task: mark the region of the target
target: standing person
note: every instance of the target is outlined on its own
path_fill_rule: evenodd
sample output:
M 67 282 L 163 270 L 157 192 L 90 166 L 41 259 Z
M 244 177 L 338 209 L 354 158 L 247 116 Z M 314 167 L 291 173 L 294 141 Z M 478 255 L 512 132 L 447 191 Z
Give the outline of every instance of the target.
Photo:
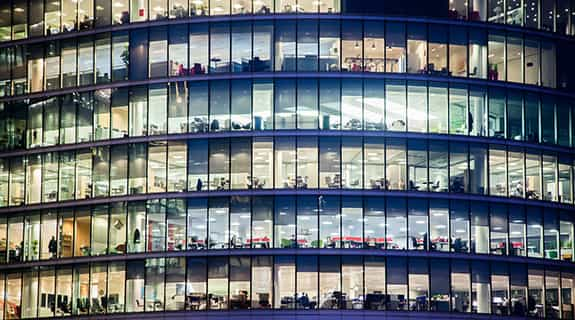
M 57 250 L 57 243 L 54 236 L 52 236 L 50 242 L 49 240 L 48 248 L 51 255 L 51 258 L 56 258 Z

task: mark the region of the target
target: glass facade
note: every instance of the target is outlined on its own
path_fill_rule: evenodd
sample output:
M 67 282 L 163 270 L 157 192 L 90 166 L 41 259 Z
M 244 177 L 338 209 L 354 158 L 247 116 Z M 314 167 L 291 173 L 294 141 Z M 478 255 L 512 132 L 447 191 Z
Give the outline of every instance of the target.
M 549 209 L 531 205 L 506 205 L 495 202 L 489 204 L 473 200 L 449 200 L 435 197 L 428 200 L 391 195 L 382 196 L 372 192 L 369 196 L 325 194 L 295 196 L 239 196 L 195 197 L 123 202 L 58 209 L 33 210 L 13 215 L 0 221 L 0 240 L 6 244 L 0 251 L 0 263 L 8 264 L 47 260 L 58 258 L 115 255 L 150 252 L 221 250 L 226 249 L 345 249 L 352 252 L 357 249 L 384 251 L 399 250 L 541 258 L 550 260 L 573 261 L 574 217 L 569 209 Z
M 17 101 L 0 102 L 0 148 L 4 151 L 83 143 L 130 137 L 172 134 L 223 132 L 300 130 L 385 132 L 407 132 L 495 138 L 567 147 L 575 147 L 575 106 L 569 98 L 547 94 L 536 94 L 526 91 L 457 84 L 448 85 L 437 81 L 412 81 L 376 79 L 353 80 L 343 79 L 313 79 L 299 80 L 294 78 L 278 79 L 261 78 L 252 80 L 227 80 L 175 82 L 98 90 Z
M 495 317 L 575 319 L 575 79 L 575 64 L 570 54 L 575 51 L 575 0 L 408 0 L 403 4 L 389 0 L 0 0 L 0 320 L 46 318 L 134 318 L 269 319 L 488 319 Z
M 266 136 L 183 140 L 160 140 L 148 143 L 102 146 L 69 151 L 46 153 L 0 159 L 0 175 L 7 183 L 3 186 L 6 191 L 0 204 L 4 207 L 94 198 L 170 192 L 212 192 L 236 190 L 297 189 L 318 190 L 364 190 L 430 192 L 483 195 L 567 203 L 573 203 L 573 159 L 568 153 L 542 152 L 527 148 L 506 146 L 499 144 L 452 142 L 419 138 L 408 139 L 366 134 L 363 138 L 354 135 L 307 137 Z
M 55 35 L 60 33 L 77 32 L 118 25 L 149 21 L 184 19 L 194 19 L 212 16 L 247 15 L 298 14 L 363 14 L 425 16 L 459 20 L 478 21 L 522 27 L 558 33 L 564 35 L 571 35 L 575 34 L 572 15 L 574 9 L 572 0 L 439 0 L 436 5 L 425 4 L 420 8 L 409 8 L 420 3 L 414 0 L 410 0 L 405 8 L 396 6 L 391 0 L 385 0 L 373 5 L 370 1 L 332 0 L 324 1 L 300 0 L 228 0 L 224 1 L 210 0 L 85 0 L 78 1 L 60 0 L 46 2 L 39 0 L 5 0 L 0 8 L 0 40 L 5 41 Z
M 474 28 L 435 23 L 407 23 L 392 21 L 363 21 L 347 19 L 339 20 L 332 19 L 252 20 L 237 22 L 204 22 L 140 28 L 127 31 L 102 32 L 77 39 L 59 39 L 41 43 L 15 44 L 7 43 L 0 46 L 0 97 L 18 96 L 46 91 L 123 82 L 127 80 L 144 80 L 172 78 L 217 76 L 222 73 L 317 72 L 335 73 L 344 72 L 368 74 L 397 73 L 423 77 L 453 77 L 518 83 L 572 91 L 570 70 L 574 70 L 568 54 L 574 50 L 573 44 L 567 40 L 533 35 L 519 31 L 506 33 L 482 26 Z
M 287 310 L 363 310 L 367 312 L 398 311 L 429 312 L 455 312 L 465 314 L 488 314 L 504 316 L 572 319 L 573 296 L 575 276 L 570 268 L 533 267 L 519 263 L 478 261 L 463 259 L 435 259 L 377 255 L 367 257 L 355 257 L 332 255 L 316 255 L 297 256 L 289 255 L 254 255 L 167 257 L 132 260 L 128 262 L 118 261 L 67 265 L 59 268 L 49 267 L 2 270 L 0 285 L 7 293 L 3 299 L 3 319 L 116 314 L 127 312 L 186 311 L 195 312 L 222 310 L 257 310 L 271 314 Z

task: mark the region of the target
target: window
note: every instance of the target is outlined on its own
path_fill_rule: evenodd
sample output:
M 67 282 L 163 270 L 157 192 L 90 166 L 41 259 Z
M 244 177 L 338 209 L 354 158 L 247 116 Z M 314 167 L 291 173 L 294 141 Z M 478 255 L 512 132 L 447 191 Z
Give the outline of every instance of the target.
M 186 249 L 186 218 L 185 203 L 180 199 L 171 199 L 167 201 L 166 217 L 167 239 L 166 246 L 167 244 L 166 251 L 180 251 Z
M 62 24 L 62 31 L 65 32 L 76 31 L 77 15 L 77 8 L 78 2 L 70 0 L 61 0 L 62 4 L 62 12 L 61 16 Z
M 209 249 L 224 249 L 228 248 L 230 243 L 229 224 L 229 206 L 228 199 L 224 198 L 215 198 L 209 200 L 209 217 L 208 221 L 209 239 Z
M 129 69 L 130 80 L 142 80 L 147 79 L 152 76 L 161 76 L 156 74 L 156 72 L 163 72 L 156 67 L 166 60 L 165 50 L 167 46 L 166 41 L 162 41 L 159 29 L 152 29 L 154 37 L 152 38 L 154 43 L 151 51 L 149 45 L 150 44 L 148 30 L 144 29 L 144 30 L 130 31 L 129 48 L 129 55 L 126 59 L 121 56 L 120 59 L 130 60 Z M 150 53 L 154 53 L 155 54 L 150 57 Z M 152 66 L 155 68 L 152 73 Z M 122 53 L 121 55 L 126 55 Z
M 449 30 L 449 69 L 450 75 L 462 77 L 467 77 L 467 72 L 468 53 L 467 46 L 468 42 L 466 29 L 459 27 L 451 26 Z
M 340 261 L 340 257 L 336 256 L 319 256 L 319 309 L 338 309 L 341 307 L 333 298 L 337 293 L 341 291 Z
M 361 130 L 363 123 L 363 99 L 362 82 L 348 79 L 344 79 L 341 83 L 342 88 L 341 91 L 341 116 L 342 126 L 344 130 Z
M 469 77 L 476 78 L 480 78 L 484 79 L 487 78 L 492 79 L 491 72 L 489 72 L 489 78 L 488 75 L 488 64 L 485 63 L 488 57 L 487 46 L 487 38 L 486 34 L 484 30 L 474 29 L 473 28 L 469 30 Z
M 231 44 L 230 37 L 230 27 L 228 23 L 211 24 L 210 31 L 210 72 L 220 73 L 223 72 L 230 72 L 230 48 Z M 217 10 L 213 6 L 210 10 Z M 210 0 L 213 1 L 217 0 Z
M 188 104 L 189 88 L 187 82 L 175 82 L 169 84 L 168 91 L 169 89 L 169 96 L 168 101 L 169 101 L 167 114 L 168 118 L 167 129 L 168 133 L 183 133 L 188 132 Z
M 403 257 L 390 257 L 386 259 L 387 264 L 386 269 L 387 272 L 385 277 L 387 285 L 387 294 L 389 298 L 386 302 L 386 310 L 395 311 L 402 311 L 407 309 L 407 289 L 408 285 L 407 264 L 407 259 Z
M 296 274 L 295 257 L 291 256 L 276 256 L 274 259 L 274 307 L 278 309 L 295 309 L 295 303 L 294 299 L 296 291 Z
M 252 224 L 251 229 L 252 233 L 250 238 L 247 239 L 247 244 L 254 248 L 271 248 L 273 244 L 273 198 L 269 197 L 254 197 L 252 200 Z M 260 291 L 254 291 L 256 294 Z M 251 280 L 255 281 L 258 279 L 253 279 Z
M 319 240 L 318 215 L 318 201 L 317 197 L 311 196 L 303 196 L 297 198 L 297 229 L 296 233 L 297 237 L 297 248 L 318 248 L 322 246 Z
M 146 259 L 145 266 L 145 285 L 144 289 L 145 295 L 145 300 L 144 311 L 148 312 L 159 311 L 163 311 L 164 307 L 165 291 L 165 277 L 166 265 L 165 258 L 156 258 L 152 259 Z
M 349 137 L 343 137 L 342 141 L 341 160 L 342 188 L 351 189 L 363 188 L 363 149 L 362 151 L 363 144 L 361 139 Z
M 342 197 L 342 207 L 341 211 L 342 225 L 341 229 L 342 233 L 342 241 L 341 246 L 345 248 L 360 248 L 364 245 L 361 240 L 363 236 L 363 211 L 361 198 L 355 197 Z
M 274 213 L 275 237 L 274 248 L 296 248 L 296 215 L 295 211 L 296 209 L 294 205 L 295 201 L 295 197 L 283 197 L 279 198 L 276 198 L 274 204 Z M 277 286 L 275 286 L 277 290 Z
M 364 188 L 369 189 L 386 189 L 385 170 L 384 162 L 385 158 L 384 154 L 385 150 L 384 142 L 382 138 L 365 138 L 364 143 L 364 166 L 365 184 Z
M 539 75 L 540 71 L 540 52 L 539 48 L 540 44 L 536 39 L 530 38 L 526 38 L 524 42 L 525 45 L 524 50 L 524 80 L 526 84 L 539 85 L 540 83 Z
M 506 121 L 505 117 L 506 113 L 506 107 L 505 92 L 501 90 L 497 89 L 493 89 L 489 91 L 489 103 L 488 124 L 488 128 L 489 136 L 499 138 L 505 138 L 506 130 Z
M 489 262 L 481 262 L 473 263 L 472 268 L 471 276 L 472 282 L 471 301 L 472 305 L 476 306 L 474 310 L 477 313 L 490 313 L 491 309 L 491 299 L 490 273 Z
M 217 0 L 210 0 L 210 15 L 214 16 L 215 15 L 229 15 L 230 13 L 230 3 L 229 1 Z
M 102 306 L 100 302 L 106 299 L 107 280 L 107 264 L 103 263 L 95 263 L 90 266 L 90 283 L 89 281 L 90 299 L 92 299 L 87 301 L 92 301 L 90 307 L 90 314 L 104 314 L 106 311 L 105 306 Z
M 126 212 L 127 208 L 125 204 L 120 203 L 118 204 L 114 204 L 110 206 L 110 217 L 109 221 L 110 225 L 108 237 L 109 242 L 108 247 L 109 254 L 122 254 L 126 253 Z
M 275 129 L 296 129 L 296 84 L 294 80 L 275 80 L 275 105 L 274 109 L 275 119 Z
M 252 56 L 252 48 L 254 45 L 251 38 L 253 34 L 252 25 L 244 22 L 240 22 L 232 24 L 231 31 L 231 72 L 251 72 Z M 244 0 L 234 0 L 237 1 L 246 1 Z
M 112 81 L 126 80 L 128 75 L 129 59 L 129 38 L 127 33 L 117 33 L 112 35 Z M 113 0 L 117 2 L 119 0 Z
M 439 25 L 429 25 L 429 61 L 428 68 L 427 72 L 433 75 L 438 75 L 445 76 L 449 75 L 447 60 L 448 38 L 447 39 L 448 31 L 447 27 Z
M 447 88 L 444 84 L 436 83 L 430 83 L 428 92 L 429 96 L 428 124 L 430 133 L 448 133 L 448 93 Z
M 274 56 L 273 31 L 274 27 L 272 23 L 262 21 L 253 23 L 253 56 L 252 71 L 255 72 L 272 71 L 274 64 Z M 265 7 L 265 2 L 261 1 L 263 7 Z M 257 1 L 253 4 L 256 5 Z
M 228 307 L 228 295 L 229 289 L 228 287 L 229 271 L 228 257 L 217 257 L 217 258 L 208 260 L 207 280 L 208 296 L 218 302 L 209 305 L 209 308 L 215 310 L 226 310 Z
M 469 211 L 467 203 L 451 202 L 450 205 L 450 221 L 451 243 L 451 252 L 458 252 L 462 253 L 469 252 L 470 246 L 470 228 Z
M 91 234 L 92 236 L 90 248 L 92 255 L 104 255 L 108 254 L 108 229 L 109 231 L 108 223 L 109 219 L 108 212 L 108 206 L 104 205 L 92 209 L 92 215 Z
M 200 191 L 208 189 L 208 141 L 203 140 L 190 140 L 188 143 L 188 159 L 188 191 Z
M 341 95 L 340 88 L 340 81 L 335 79 L 320 79 L 319 86 L 319 120 L 320 130 L 336 130 L 340 129 L 341 121 L 341 106 L 340 99 Z
M 90 39 L 88 40 L 80 40 L 78 44 L 78 69 L 79 85 L 88 85 L 94 83 L 94 42 Z M 86 0 L 84 0 L 84 2 L 89 2 Z
M 540 209 L 536 208 L 528 208 L 527 215 L 527 246 L 528 250 L 527 255 L 531 257 L 536 257 L 540 258 L 543 257 L 543 221 Z
M 440 141 L 433 141 L 429 143 L 429 178 L 427 178 L 427 188 L 424 184 L 419 190 L 424 191 L 429 187 L 429 191 L 436 192 L 448 192 L 453 185 L 451 180 L 448 177 L 448 166 L 449 156 L 447 143 Z M 416 164 L 422 167 L 426 167 L 425 162 L 425 154 L 422 154 L 416 158 Z M 426 179 L 426 174 L 420 169 L 415 179 L 419 178 L 419 181 Z M 465 164 L 467 162 L 465 158 Z
M 259 81 L 255 80 L 252 87 L 252 91 L 253 117 L 252 121 L 254 130 L 265 130 L 273 128 L 273 122 L 272 115 L 274 92 L 273 84 L 266 80 Z M 246 108 L 250 108 L 248 106 L 242 105 Z
M 231 140 L 231 155 L 230 159 L 231 169 L 231 189 L 251 189 L 253 182 L 251 172 L 251 140 L 244 138 L 239 138 Z
M 75 232 L 74 233 L 74 256 L 89 256 L 96 253 L 91 251 L 90 247 L 91 231 L 91 219 L 90 212 L 88 208 L 84 208 L 80 211 L 76 211 L 74 223 L 73 227 Z
M 366 79 L 364 82 L 363 102 L 364 108 L 364 130 L 384 130 L 385 126 L 385 120 L 384 116 L 385 108 L 385 87 L 384 80 L 370 79 Z
M 284 21 L 286 23 L 276 24 L 275 29 L 275 71 L 295 71 L 296 67 L 296 25 L 295 21 Z
M 555 44 L 551 42 L 543 41 L 541 44 L 541 85 L 545 87 L 556 88 L 556 67 L 555 63 L 556 57 L 556 53 Z
M 297 120 L 299 129 L 318 129 L 318 86 L 317 81 L 306 79 L 299 79 L 297 83 Z
M 427 83 L 420 81 L 408 81 L 407 106 L 407 113 L 409 116 L 408 131 L 413 132 L 427 132 L 428 125 L 427 121 L 429 116 L 431 122 L 431 115 L 428 115 L 428 90 Z
M 62 84 L 61 86 L 65 88 L 68 87 L 72 87 L 77 85 L 77 51 L 76 44 L 74 40 L 69 40 L 61 43 L 61 60 Z
M 162 77 L 166 77 L 168 69 L 168 35 L 166 27 L 160 27 L 158 28 L 151 28 L 149 35 L 149 50 L 148 54 L 149 66 L 148 68 L 149 72 L 148 76 L 151 78 Z M 136 56 L 141 52 L 135 52 Z M 154 9 L 160 9 L 159 7 Z M 138 60 L 135 61 L 137 64 Z
M 427 301 L 429 298 L 429 277 L 428 262 L 422 259 L 413 258 L 409 259 L 408 272 L 408 284 L 409 288 L 408 297 L 408 302 L 411 307 L 411 311 L 427 311 L 429 305 L 421 300 Z M 434 297 L 435 300 L 438 297 Z M 436 305 L 440 307 L 440 304 Z
M 470 133 L 473 118 L 471 113 L 468 109 L 468 92 L 467 87 L 454 85 L 449 88 L 449 134 L 459 134 L 466 135 Z
M 342 62 L 341 69 L 342 71 L 357 72 L 361 72 L 363 69 L 363 54 L 362 50 L 363 46 L 362 41 L 362 26 L 359 22 L 343 21 L 341 28 L 342 32 L 341 37 L 342 54 L 341 58 Z
M 44 11 L 45 35 L 49 36 L 50 35 L 56 34 L 60 32 L 60 10 L 61 0 L 52 1 L 45 4 Z
M 386 145 L 386 155 L 385 153 L 386 161 L 386 184 L 385 182 L 386 189 L 397 190 L 405 190 L 406 164 L 406 159 L 405 140 L 388 139 Z
M 426 200 L 410 199 L 408 203 L 409 208 L 408 210 L 409 214 L 408 219 L 408 235 L 409 239 L 408 248 L 410 250 L 420 250 L 427 251 L 429 242 L 428 237 L 428 205 Z
M 319 21 L 319 71 L 338 71 L 340 68 L 340 26 L 339 22 L 329 21 Z
M 508 249 L 507 237 L 508 235 L 508 222 L 507 211 L 505 206 L 497 205 L 491 205 L 490 210 L 490 254 L 497 255 L 507 255 Z
M 490 192 L 491 195 L 503 196 L 507 196 L 507 185 L 506 176 L 507 178 L 506 169 L 507 169 L 506 162 L 506 151 L 499 146 L 492 145 L 489 151 L 489 154 Z
M 408 174 L 408 181 L 407 188 L 411 191 L 428 191 L 428 150 L 426 141 L 416 140 L 409 140 L 407 150 Z M 431 187 L 432 191 L 438 191 L 441 183 L 441 177 L 436 177 L 437 181 Z
M 472 245 L 471 250 L 472 253 L 481 254 L 489 254 L 489 226 L 488 209 L 486 205 L 480 204 L 475 204 L 470 206 L 471 210 L 471 241 Z
M 311 137 L 298 137 L 297 142 L 297 164 L 296 188 L 304 189 L 311 188 L 318 188 L 318 145 L 317 138 Z
M 145 300 L 144 294 L 145 290 L 145 280 L 146 262 L 142 260 L 135 260 L 133 261 L 128 261 L 126 265 L 126 312 L 143 312 L 145 303 L 140 302 Z
M 451 263 L 451 291 L 452 303 L 451 307 L 453 312 L 471 312 L 472 307 L 470 302 L 471 298 L 471 277 L 469 265 L 467 261 L 453 260 Z
M 362 257 L 356 256 L 343 256 L 341 259 L 341 265 L 342 293 L 351 299 L 341 306 L 342 309 L 347 309 L 362 308 L 362 306 L 354 306 L 352 301 L 357 300 L 363 297 L 364 289 L 364 281 L 363 276 L 364 274 Z
M 516 256 L 526 256 L 525 235 L 526 237 L 526 221 L 525 212 L 524 208 L 519 207 L 513 210 L 509 210 L 509 255 Z
M 125 295 L 126 273 L 126 266 L 124 262 L 114 262 L 108 265 L 108 277 L 107 282 L 108 286 L 107 291 L 107 313 L 125 312 Z
M 507 122 L 508 120 L 507 129 L 507 137 L 514 140 L 523 140 L 523 113 L 522 96 L 517 92 L 509 91 L 507 95 Z
M 190 1 L 190 15 L 193 16 L 201 16 L 208 15 L 208 0 L 199 0 L 197 1 Z
M 148 107 L 149 116 L 147 134 L 152 135 L 157 135 L 166 134 L 168 129 L 167 120 L 167 112 L 168 96 L 166 84 L 155 84 L 148 87 L 148 105 L 143 107 Z
M 523 65 L 525 65 L 523 61 L 523 52 L 524 48 L 523 43 L 523 39 L 517 35 L 509 35 L 507 38 L 507 50 L 506 54 L 507 60 L 506 64 L 507 66 L 507 81 L 516 82 L 523 83 Z
M 393 131 L 405 131 L 407 123 L 406 106 L 406 89 L 405 82 L 398 80 L 388 80 L 386 83 L 385 93 L 386 92 L 385 110 L 386 118 L 386 129 Z
M 217 191 L 226 190 L 230 188 L 229 174 L 230 168 L 229 140 L 213 140 L 209 141 L 209 158 L 210 180 L 209 189 Z
M 187 268 L 186 293 L 187 296 L 191 297 L 190 306 L 193 310 L 198 310 L 206 305 L 207 299 L 207 263 L 206 258 L 198 257 L 199 258 L 189 257 L 186 264 Z
M 405 198 L 388 198 L 386 203 L 387 207 L 386 209 L 387 219 L 386 228 L 387 226 L 386 234 L 387 250 L 403 250 L 407 249 L 407 227 L 406 204 Z
M 410 24 L 408 27 L 407 43 L 408 55 L 408 65 L 407 72 L 419 74 L 427 72 L 433 72 L 436 70 L 428 70 L 427 57 L 428 59 L 427 48 L 427 29 L 425 24 Z M 430 61 L 429 68 L 431 68 L 431 58 L 430 56 Z M 433 48 L 433 52 L 436 52 L 435 48 Z M 430 43 L 430 50 L 432 48 Z
M 149 13 L 149 19 L 152 20 L 161 20 L 166 19 L 168 15 L 167 0 L 149 0 L 150 9 L 151 9 Z
M 270 138 L 261 137 L 263 138 L 254 138 L 252 142 L 252 169 L 253 175 L 251 179 L 251 189 L 267 189 L 273 187 L 273 140 Z
M 249 302 L 252 298 L 251 294 L 251 260 L 249 256 L 234 256 L 229 258 L 229 270 L 230 276 L 229 281 L 230 309 L 248 309 L 251 307 Z
M 321 137 L 319 144 L 319 149 L 320 157 L 319 155 L 320 177 L 320 188 L 329 188 L 336 189 L 341 187 L 340 161 L 341 155 L 340 146 L 340 142 L 338 138 L 330 137 Z
M 509 300 L 509 272 L 507 264 L 498 262 L 491 263 L 491 287 L 492 303 L 491 307 L 492 313 L 498 315 L 505 316 L 509 315 L 509 306 L 504 304 L 502 301 L 506 301 Z
M 490 33 L 488 39 L 488 80 L 506 80 L 505 50 L 505 37 L 503 34 L 495 33 Z M 497 1 L 495 0 L 489 0 L 492 1 Z
M 188 30 L 187 26 L 172 26 L 169 30 L 169 67 L 169 76 L 180 76 L 189 75 L 188 56 L 188 41 L 189 37 L 187 35 Z M 182 10 L 185 10 L 187 16 L 187 10 L 182 7 L 183 0 L 174 0 L 182 2 L 174 5 L 171 12 L 177 11 L 180 15 Z
M 533 28 L 535 29 L 539 27 L 540 19 L 539 5 L 541 1 L 537 0 L 526 0 L 525 2 L 524 0 L 525 19 L 524 23 L 526 27 Z
M 298 57 L 297 66 L 297 70 L 302 72 L 309 71 L 318 71 L 318 25 L 316 21 L 310 20 L 300 20 L 297 25 L 297 53 Z
M 128 205 L 128 253 L 137 252 L 146 252 L 146 208 L 145 203 L 134 202 Z
M 198 250 L 207 249 L 207 245 L 206 240 L 207 240 L 208 212 L 207 203 L 206 199 L 188 199 L 187 204 L 187 250 Z
M 397 23 L 390 23 L 392 22 L 386 24 L 386 72 L 397 72 L 401 73 L 405 72 L 406 68 L 406 55 L 405 51 L 406 47 L 405 40 L 405 25 Z
M 508 157 L 508 176 L 509 196 L 523 198 L 524 196 L 524 189 L 523 187 L 524 183 L 523 179 L 524 175 L 524 171 L 523 164 L 524 154 L 520 150 L 514 149 L 510 149 L 507 155 Z
M 297 303 L 297 307 L 303 309 L 316 309 L 318 306 L 318 257 L 314 256 L 296 256 L 296 268 L 297 272 L 296 279 L 296 284 L 297 292 L 295 297 L 299 303 Z
M 206 73 L 208 69 L 209 51 L 209 45 L 208 24 L 199 24 L 190 26 L 189 43 L 190 71 L 190 75 L 202 74 Z M 194 9 L 191 9 L 192 15 L 194 15 Z

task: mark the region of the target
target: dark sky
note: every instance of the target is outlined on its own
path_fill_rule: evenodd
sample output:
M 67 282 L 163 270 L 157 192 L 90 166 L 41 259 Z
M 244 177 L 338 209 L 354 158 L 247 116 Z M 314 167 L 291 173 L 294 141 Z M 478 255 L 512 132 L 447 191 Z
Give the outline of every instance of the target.
M 374 14 L 399 15 L 425 16 L 432 17 L 445 17 L 448 12 L 448 0 L 343 0 L 343 12 L 350 13 L 371 15 Z

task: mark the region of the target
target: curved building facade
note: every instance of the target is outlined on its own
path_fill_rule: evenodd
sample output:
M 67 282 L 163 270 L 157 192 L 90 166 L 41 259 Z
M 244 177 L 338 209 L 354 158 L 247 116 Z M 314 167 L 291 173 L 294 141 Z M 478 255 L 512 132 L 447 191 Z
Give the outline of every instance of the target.
M 0 319 L 64 318 L 149 319 L 463 319 L 524 318 L 575 319 L 575 60 L 575 0 L 562 0 L 268 0 L 4 0 L 0 2 Z

